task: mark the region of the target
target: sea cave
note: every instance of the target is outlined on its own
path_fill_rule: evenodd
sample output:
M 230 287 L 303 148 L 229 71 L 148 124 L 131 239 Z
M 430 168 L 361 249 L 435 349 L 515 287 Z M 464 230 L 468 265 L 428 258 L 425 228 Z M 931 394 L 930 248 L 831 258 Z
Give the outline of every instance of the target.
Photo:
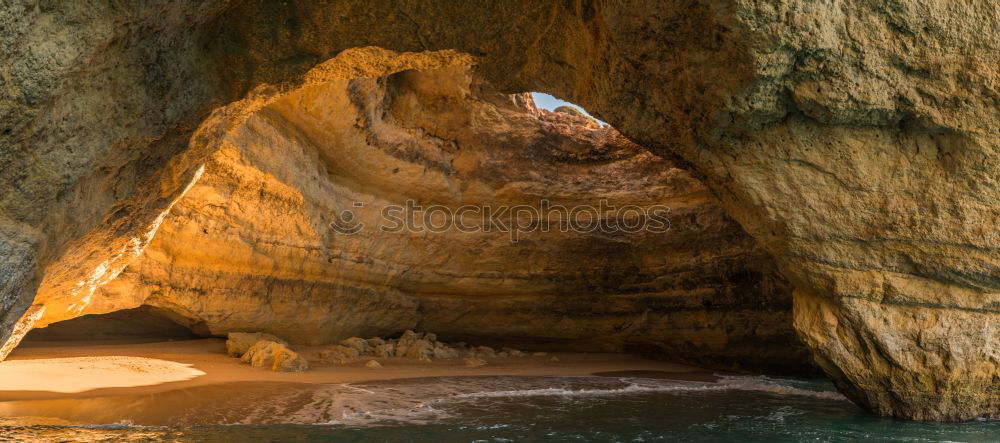
M 237 1 L 15 3 L 0 7 L 4 88 L 0 107 L 0 431 L 17 439 L 96 440 L 150 434 L 153 440 L 231 439 L 246 424 L 250 440 L 416 440 L 652 439 L 895 438 L 930 433 L 932 440 L 981 439 L 1000 429 L 1000 360 L 995 329 L 1000 287 L 1000 161 L 995 64 L 1000 16 L 989 3 L 780 1 L 769 5 L 698 1 L 592 1 L 472 3 Z M 550 411 L 551 420 L 536 424 L 526 408 Z M 857 434 L 835 434 L 847 422 Z

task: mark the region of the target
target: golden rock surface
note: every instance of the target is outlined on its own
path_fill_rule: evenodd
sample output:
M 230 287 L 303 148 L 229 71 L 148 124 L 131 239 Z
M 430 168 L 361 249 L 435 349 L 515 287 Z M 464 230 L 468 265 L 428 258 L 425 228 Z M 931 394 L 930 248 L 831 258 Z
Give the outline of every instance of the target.
M 463 2 L 364 0 L 336 1 L 232 2 L 222 0 L 151 2 L 124 9 L 112 3 L 53 2 L 44 6 L 14 1 L 0 8 L 0 79 L 0 308 L 0 349 L 8 352 L 31 325 L 73 317 L 89 309 L 97 291 L 142 253 L 171 207 L 196 180 L 205 163 L 234 152 L 226 141 L 259 119 L 257 111 L 295 91 L 322 83 L 468 65 L 503 92 L 546 91 L 580 104 L 642 146 L 674 159 L 704 182 L 725 209 L 773 259 L 795 289 L 795 327 L 823 368 L 853 400 L 880 414 L 918 419 L 955 420 L 1000 414 L 1000 360 L 996 328 L 1000 290 L 1000 143 L 997 107 L 1000 14 L 992 1 L 779 1 Z

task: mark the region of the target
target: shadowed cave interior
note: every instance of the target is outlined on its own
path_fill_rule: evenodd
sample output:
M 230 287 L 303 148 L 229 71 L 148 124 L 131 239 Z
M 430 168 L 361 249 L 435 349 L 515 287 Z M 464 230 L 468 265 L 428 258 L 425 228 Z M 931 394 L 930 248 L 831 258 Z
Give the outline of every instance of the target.
M 254 113 L 228 135 L 208 161 L 203 175 L 169 211 L 146 250 L 115 279 L 98 289 L 77 318 L 48 325 L 43 318 L 26 338 L 26 344 L 61 339 L 180 339 L 240 332 L 267 332 L 302 345 L 327 345 L 352 336 L 397 336 L 406 329 L 434 332 L 443 340 L 540 350 L 632 353 L 730 370 L 812 373 L 816 372 L 791 326 L 791 290 L 768 256 L 728 217 L 708 190 L 689 172 L 623 137 L 619 132 L 574 109 L 539 110 L 528 93 L 502 94 L 464 65 L 429 71 L 403 71 L 382 78 L 337 80 L 296 89 Z M 486 230 L 480 214 L 468 219 L 479 228 L 473 232 L 413 230 L 382 231 L 387 208 L 412 202 L 427 207 L 537 206 L 543 200 L 554 206 L 577 207 L 605 201 L 614 207 L 668 208 L 669 229 L 664 231 L 539 229 L 537 219 L 515 234 Z M 367 228 L 353 234 L 340 231 L 345 212 Z M 418 228 L 438 222 L 416 212 L 411 219 Z

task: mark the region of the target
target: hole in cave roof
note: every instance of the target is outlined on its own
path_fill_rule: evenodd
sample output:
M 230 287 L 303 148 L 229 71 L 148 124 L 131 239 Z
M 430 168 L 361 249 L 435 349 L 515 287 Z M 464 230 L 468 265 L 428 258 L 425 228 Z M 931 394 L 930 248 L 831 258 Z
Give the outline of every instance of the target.
M 579 111 L 584 115 L 595 120 L 603 127 L 609 126 L 607 123 L 593 116 L 581 106 L 558 98 L 546 93 L 538 92 L 531 92 L 532 98 L 534 100 L 536 107 L 550 111 L 554 111 L 558 108 L 567 106 L 575 109 Z

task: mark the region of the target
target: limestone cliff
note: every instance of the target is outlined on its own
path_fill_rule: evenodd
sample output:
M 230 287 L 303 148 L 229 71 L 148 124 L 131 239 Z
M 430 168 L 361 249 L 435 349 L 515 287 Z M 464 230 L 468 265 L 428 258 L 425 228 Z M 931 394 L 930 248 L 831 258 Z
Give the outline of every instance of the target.
M 782 0 L 770 2 L 678 0 L 451 3 L 427 1 L 231 2 L 153 1 L 127 9 L 109 4 L 7 2 L 0 9 L 0 77 L 5 82 L 0 97 L 0 191 L 0 356 L 39 318 L 81 313 L 91 295 L 143 249 L 158 221 L 220 147 L 227 133 L 269 102 L 303 86 L 334 79 L 373 78 L 408 69 L 438 68 L 474 60 L 478 72 L 504 92 L 543 90 L 581 104 L 634 141 L 663 155 L 674 155 L 703 179 L 727 211 L 771 255 L 795 288 L 795 326 L 825 370 L 852 399 L 878 413 L 911 418 L 952 420 L 1000 414 L 1000 363 L 996 327 L 1000 289 L 1000 208 L 997 59 L 1000 46 L 1000 15 L 992 1 L 892 0 Z M 381 56 L 351 49 L 370 46 L 411 53 Z
M 595 127 L 585 118 L 535 109 L 528 95 L 507 95 L 472 77 L 466 67 L 426 72 L 406 71 L 385 78 L 336 81 L 298 90 L 265 107 L 232 132 L 206 166 L 204 175 L 172 209 L 144 254 L 115 281 L 101 288 L 82 313 L 107 312 L 146 304 L 177 314 L 196 331 L 214 336 L 243 330 L 266 331 L 302 344 L 335 343 L 350 336 L 388 336 L 409 329 L 433 330 L 446 339 L 596 351 L 639 350 L 664 357 L 725 367 L 763 367 L 794 372 L 809 362 L 791 328 L 790 291 L 763 252 L 724 213 L 703 185 L 671 163 L 628 141 L 613 129 Z M 611 208 L 667 208 L 668 229 L 657 231 L 588 229 L 601 199 Z M 541 207 L 543 200 L 550 208 L 596 208 L 575 231 L 560 224 L 568 212 L 543 216 L 552 224 L 543 231 L 534 215 L 504 216 L 501 208 Z M 405 209 L 407 200 L 427 209 L 408 217 L 414 228 L 390 232 L 386 210 L 392 204 Z M 444 214 L 470 208 L 457 226 L 433 232 L 426 226 L 445 226 Z M 350 211 L 359 232 L 337 231 L 344 210 Z M 495 218 L 480 211 L 490 208 L 498 211 Z M 42 318 L 39 327 L 59 318 Z

